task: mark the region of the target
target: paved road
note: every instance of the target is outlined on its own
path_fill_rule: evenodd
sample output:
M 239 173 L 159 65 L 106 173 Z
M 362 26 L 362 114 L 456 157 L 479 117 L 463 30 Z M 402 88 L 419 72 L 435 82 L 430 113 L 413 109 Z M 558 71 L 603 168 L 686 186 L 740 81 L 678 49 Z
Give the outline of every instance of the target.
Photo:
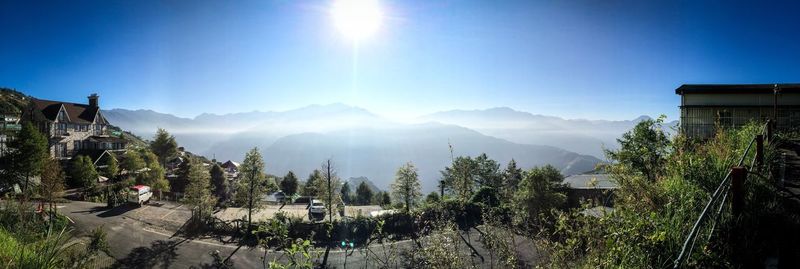
M 222 257 L 227 257 L 232 253 L 231 259 L 237 268 L 258 268 L 262 266 L 263 249 L 242 247 L 232 244 L 224 244 L 208 240 L 193 240 L 174 236 L 168 221 L 158 222 L 159 216 L 165 220 L 186 214 L 184 209 L 174 205 L 156 206 L 144 206 L 140 208 L 133 206 L 121 206 L 111 210 L 106 209 L 104 204 L 76 201 L 59 205 L 60 212 L 74 221 L 78 233 L 87 234 L 100 225 L 104 225 L 110 247 L 110 255 L 119 261 L 114 267 L 125 268 L 172 268 L 207 267 L 212 261 L 210 253 L 218 250 Z M 343 268 L 345 254 L 339 250 L 331 250 L 329 257 L 331 264 L 339 268 Z M 363 255 L 357 251 L 347 258 L 347 264 L 363 264 Z M 274 259 L 287 260 L 281 252 L 270 252 L 267 256 L 268 262 Z M 314 252 L 321 255 L 324 250 L 318 250 Z
M 235 244 L 225 244 L 211 239 L 195 240 L 174 236 L 177 224 L 182 219 L 188 219 L 188 210 L 176 204 L 158 204 L 140 207 L 122 206 L 109 210 L 102 204 L 88 202 L 75 201 L 59 205 L 60 212 L 73 220 L 78 233 L 86 234 L 102 224 L 107 233 L 111 256 L 118 261 L 111 267 L 116 268 L 209 268 L 213 257 L 209 254 L 218 250 L 222 257 L 230 256 L 236 268 L 262 268 L 263 249 L 257 248 L 239 247 Z M 329 264 L 336 268 L 345 268 L 345 260 L 348 268 L 365 268 L 365 251 L 356 251 L 347 256 L 342 250 L 331 250 L 329 257 Z M 267 261 L 277 260 L 286 261 L 285 255 L 281 252 L 268 252 Z M 489 254 L 476 242 L 479 235 L 475 233 L 470 235 L 479 252 L 487 259 Z M 409 241 L 394 243 L 396 250 L 410 247 L 413 243 Z M 380 254 L 385 247 L 381 245 L 372 245 L 369 250 Z M 478 266 L 488 268 L 490 264 L 478 262 Z M 313 251 L 321 257 L 324 249 Z M 522 245 L 523 249 L 532 248 L 532 245 Z

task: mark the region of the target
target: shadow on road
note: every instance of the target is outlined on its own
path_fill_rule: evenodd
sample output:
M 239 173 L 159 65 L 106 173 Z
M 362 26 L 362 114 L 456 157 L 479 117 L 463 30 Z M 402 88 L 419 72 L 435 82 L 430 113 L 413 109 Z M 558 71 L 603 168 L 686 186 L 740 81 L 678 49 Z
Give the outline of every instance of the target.
M 135 206 L 126 204 L 122 204 L 124 205 L 121 205 L 101 213 L 96 216 L 104 218 L 118 216 L 123 214 L 136 208 L 138 208 Z
M 134 249 L 124 258 L 117 261 L 111 268 L 169 268 L 178 255 L 176 251 L 178 246 L 188 239 L 183 239 L 181 240 L 159 240 L 152 242 L 150 247 L 139 247 Z
M 71 213 L 89 213 L 91 214 L 96 212 L 108 210 L 109 209 L 105 206 L 95 206 L 87 210 L 78 211 L 74 211 Z

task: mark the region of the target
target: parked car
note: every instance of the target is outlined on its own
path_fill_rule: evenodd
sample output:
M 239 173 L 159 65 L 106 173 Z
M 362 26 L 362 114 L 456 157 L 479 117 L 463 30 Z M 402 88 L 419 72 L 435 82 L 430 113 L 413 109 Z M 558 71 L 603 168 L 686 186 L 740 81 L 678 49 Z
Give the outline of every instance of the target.
M 128 194 L 128 202 L 136 204 L 140 206 L 144 204 L 149 203 L 152 193 L 149 186 L 141 185 L 137 185 L 130 188 Z
M 313 221 L 314 220 L 320 220 L 324 219 L 325 215 L 325 206 L 323 202 L 319 200 L 315 199 L 313 199 L 310 204 L 309 202 L 308 211 L 309 219 Z

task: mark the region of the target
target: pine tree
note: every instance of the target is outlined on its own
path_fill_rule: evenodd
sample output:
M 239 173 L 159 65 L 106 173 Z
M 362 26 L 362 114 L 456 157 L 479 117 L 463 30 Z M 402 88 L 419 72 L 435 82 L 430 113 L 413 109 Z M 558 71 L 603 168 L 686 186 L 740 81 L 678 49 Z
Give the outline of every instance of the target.
M 150 144 L 150 149 L 158 156 L 158 160 L 161 165 L 165 166 L 166 162 L 169 158 L 174 157 L 177 153 L 177 143 L 174 136 L 170 135 L 165 129 L 159 128 L 153 140 Z
M 410 162 L 409 162 L 399 168 L 396 174 L 395 181 L 392 185 L 393 195 L 397 201 L 402 202 L 405 206 L 405 210 L 407 211 L 411 210 L 411 208 L 421 196 L 421 187 L 418 175 L 418 171 L 414 165 Z
M 71 179 L 74 186 L 83 188 L 83 194 L 85 195 L 87 191 L 93 189 L 98 178 L 98 174 L 95 168 L 91 159 L 87 156 L 81 155 L 77 155 L 72 161 L 70 172 Z
M 10 178 L 17 184 L 20 178 L 24 179 L 23 184 L 23 192 L 27 194 L 30 179 L 40 174 L 43 168 L 43 165 L 46 159 L 49 158 L 47 138 L 42 134 L 29 122 L 25 122 L 15 138 L 8 142 L 8 158 Z
M 188 183 L 185 190 L 185 194 L 182 201 L 186 204 L 191 205 L 197 217 L 204 218 L 211 214 L 211 208 L 215 201 L 210 193 L 211 186 L 210 185 L 210 177 L 209 172 L 198 163 L 193 163 L 190 167 L 188 174 Z M 193 162 L 197 162 L 194 159 Z
M 358 186 L 356 190 L 356 204 L 361 205 L 369 205 L 371 202 L 373 196 L 373 192 L 372 190 L 365 181 L 362 181 Z
M 264 184 L 265 185 L 264 163 L 262 157 L 257 148 L 252 148 L 246 155 L 240 169 L 240 184 L 237 193 L 237 200 L 243 203 L 248 212 L 248 234 L 250 230 L 252 222 L 252 212 L 257 210 L 260 206 L 263 195 L 266 192 Z
M 109 178 L 114 178 L 119 172 L 119 167 L 118 162 L 114 156 L 107 156 L 106 159 L 106 164 L 105 162 L 106 167 L 103 170 L 103 175 Z
M 304 185 L 302 194 L 305 196 L 315 197 L 319 195 L 319 190 L 317 181 L 321 180 L 322 179 L 322 175 L 320 171 L 318 170 L 314 170 L 309 176 Z
M 209 171 L 211 179 L 212 184 L 214 189 L 214 195 L 218 198 L 220 203 L 221 203 L 227 200 L 228 187 L 228 183 L 223 169 L 219 165 L 215 163 Z
M 505 193 L 504 197 L 511 197 L 517 187 L 518 189 L 518 185 L 522 180 L 522 169 L 518 168 L 514 159 L 509 161 L 509 162 L 503 174 L 503 183 L 504 193 Z
M 346 182 L 342 185 L 340 193 L 342 200 L 345 204 L 350 204 L 351 202 L 351 192 L 348 181 Z
M 298 185 L 298 180 L 294 173 L 290 170 L 280 183 L 280 187 L 283 192 L 288 196 L 292 196 L 296 194 L 297 193 Z

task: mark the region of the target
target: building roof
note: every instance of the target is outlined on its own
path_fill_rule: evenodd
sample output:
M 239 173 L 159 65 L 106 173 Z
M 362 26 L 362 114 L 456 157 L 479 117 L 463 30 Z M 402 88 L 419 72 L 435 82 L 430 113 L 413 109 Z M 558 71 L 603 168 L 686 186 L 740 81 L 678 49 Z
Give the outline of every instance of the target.
M 578 175 L 573 175 L 568 177 L 564 179 L 563 183 L 568 187 L 574 189 L 614 189 L 618 188 L 618 187 L 614 179 L 612 179 L 610 175 L 606 174 L 582 174 Z
M 37 112 L 41 113 L 44 118 L 50 121 L 55 121 L 62 106 L 67 114 L 69 124 L 70 123 L 85 124 L 90 124 L 94 122 L 96 117 L 100 115 L 99 108 L 84 104 L 80 104 L 56 101 L 36 99 L 33 99 L 32 101 Z M 108 124 L 102 116 L 100 117 L 101 123 Z
M 226 168 L 232 167 L 233 168 L 237 168 L 241 165 L 239 163 L 229 160 L 228 161 L 222 164 L 221 167 Z
M 787 84 L 684 84 L 675 90 L 676 94 L 681 95 L 688 93 L 701 93 L 724 94 L 729 94 L 746 93 L 750 94 L 757 93 L 767 93 L 772 94 L 776 86 L 783 92 L 800 92 L 800 84 L 796 83 L 789 83 Z
M 124 139 L 118 137 L 110 136 L 92 136 L 88 138 L 90 141 L 95 142 L 115 143 L 126 143 L 128 142 Z

